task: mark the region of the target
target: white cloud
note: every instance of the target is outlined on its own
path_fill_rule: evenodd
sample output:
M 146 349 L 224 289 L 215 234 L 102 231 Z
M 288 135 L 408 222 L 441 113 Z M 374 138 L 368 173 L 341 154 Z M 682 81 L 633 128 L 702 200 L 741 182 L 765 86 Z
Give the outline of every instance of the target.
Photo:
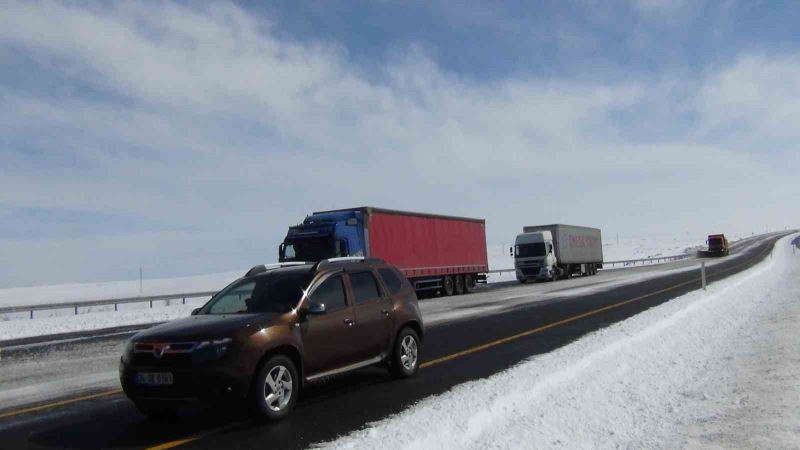
M 760 180 L 787 183 L 774 162 L 728 147 L 728 140 L 697 139 L 724 125 L 740 122 L 764 135 L 776 136 L 792 126 L 765 125 L 755 112 L 744 120 L 731 105 L 749 104 L 785 120 L 794 109 L 773 109 L 789 91 L 776 88 L 766 98 L 760 90 L 767 77 L 741 75 L 762 62 L 746 62 L 712 73 L 697 97 L 673 98 L 672 82 L 643 79 L 610 83 L 524 78 L 479 82 L 447 72 L 416 46 L 395 54 L 375 72 L 353 65 L 344 48 L 326 43 L 299 43 L 273 36 L 269 18 L 253 15 L 232 5 L 216 3 L 202 10 L 171 4 L 127 3 L 103 9 L 47 2 L 8 4 L 0 13 L 0 44 L 22 48 L 39 62 L 29 69 L 59 85 L 78 86 L 68 93 L 31 93 L 12 84 L 0 88 L 0 132 L 9 138 L 0 141 L 0 205 L 60 208 L 151 218 L 186 232 L 187 246 L 204 247 L 207 259 L 226 248 L 224 239 L 207 240 L 204 233 L 261 239 L 274 249 L 286 228 L 311 210 L 364 204 L 484 217 L 489 221 L 490 242 L 506 240 L 525 222 L 579 222 L 625 232 L 678 228 L 701 232 L 711 221 L 721 229 L 777 220 L 782 214 L 761 200 L 771 191 Z M 683 125 L 688 133 L 645 142 L 630 135 L 640 122 L 676 122 L 687 102 L 699 114 L 697 123 Z M 115 258 L 142 258 L 141 241 L 159 237 L 127 236 L 136 250 L 119 246 L 107 253 L 99 241 L 84 239 L 81 244 L 90 254 L 94 247 L 104 256 L 95 263 L 90 258 L 75 266 L 88 271 Z M 69 254 L 55 244 L 0 242 L 1 264 L 10 264 L 31 245 L 43 254 Z M 31 147 L 75 163 L 36 164 L 19 157 Z M 750 202 L 748 220 L 721 205 L 730 197 Z M 183 258 L 183 267 L 208 268 L 166 247 L 151 250 L 164 258 Z M 789 77 L 791 68 L 777 65 L 772 78 Z M 634 119 L 622 124 L 614 117 L 622 111 Z M 798 192 L 792 183 L 782 192 Z M 23 269 L 14 278 L 25 279 Z

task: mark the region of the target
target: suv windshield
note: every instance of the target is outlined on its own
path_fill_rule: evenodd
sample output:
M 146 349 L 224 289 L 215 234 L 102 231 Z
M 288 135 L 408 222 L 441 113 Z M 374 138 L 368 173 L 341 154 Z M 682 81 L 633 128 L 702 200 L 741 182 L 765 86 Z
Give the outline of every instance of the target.
M 197 314 L 226 314 L 275 312 L 280 313 L 288 312 L 296 306 L 302 298 L 303 292 L 311 281 L 311 273 L 299 273 L 283 274 L 269 274 L 243 279 L 233 283 L 217 294 L 200 310 Z
M 531 244 L 521 244 L 516 246 L 516 257 L 538 257 L 546 255 L 545 247 L 545 243 L 533 243 Z
M 281 261 L 317 261 L 337 256 L 332 240 L 328 238 L 324 239 L 306 239 L 287 242 L 285 243 L 281 257 Z

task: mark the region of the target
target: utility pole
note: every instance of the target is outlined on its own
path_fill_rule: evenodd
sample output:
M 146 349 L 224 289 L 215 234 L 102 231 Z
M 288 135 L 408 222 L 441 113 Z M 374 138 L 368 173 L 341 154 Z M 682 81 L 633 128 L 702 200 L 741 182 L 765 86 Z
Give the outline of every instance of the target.
M 142 266 L 140 266 L 139 271 L 140 290 L 140 294 L 143 293 L 142 280 L 143 276 L 142 278 L 143 273 Z

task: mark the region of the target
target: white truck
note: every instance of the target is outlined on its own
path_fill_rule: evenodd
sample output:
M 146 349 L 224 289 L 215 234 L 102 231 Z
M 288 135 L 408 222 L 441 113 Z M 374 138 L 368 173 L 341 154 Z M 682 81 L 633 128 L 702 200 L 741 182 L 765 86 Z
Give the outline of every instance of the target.
M 601 230 L 595 228 L 557 224 L 547 225 L 525 226 L 522 233 L 516 236 L 515 245 L 511 250 L 515 261 L 516 278 L 521 282 L 548 280 L 552 281 L 577 275 L 594 275 L 602 266 L 603 260 Z

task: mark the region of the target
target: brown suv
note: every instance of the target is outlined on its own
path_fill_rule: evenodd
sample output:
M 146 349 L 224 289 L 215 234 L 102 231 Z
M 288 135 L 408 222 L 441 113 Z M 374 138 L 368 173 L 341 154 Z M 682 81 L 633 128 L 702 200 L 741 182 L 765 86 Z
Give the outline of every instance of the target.
M 120 362 L 120 380 L 125 393 L 146 416 L 159 416 L 171 413 L 180 400 L 248 399 L 258 413 L 269 419 L 281 419 L 290 412 L 304 384 L 342 373 L 384 362 L 397 377 L 410 377 L 417 373 L 424 329 L 414 289 L 397 269 L 379 259 L 339 258 L 313 263 L 286 263 L 270 266 L 257 266 L 221 291 L 189 317 L 157 326 L 137 334 L 128 343 Z

